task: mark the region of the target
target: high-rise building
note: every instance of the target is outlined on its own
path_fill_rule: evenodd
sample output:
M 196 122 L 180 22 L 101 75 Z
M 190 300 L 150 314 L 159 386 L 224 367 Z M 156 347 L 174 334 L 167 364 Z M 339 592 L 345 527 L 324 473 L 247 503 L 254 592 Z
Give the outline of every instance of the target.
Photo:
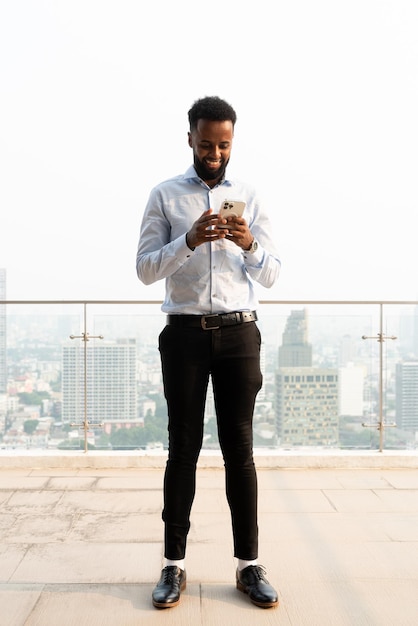
M 402 309 L 399 319 L 399 327 L 398 338 L 399 350 L 401 357 L 405 360 L 411 360 L 418 359 L 418 305 L 412 308 L 406 307 Z
M 303 366 L 310 367 L 312 364 L 312 347 L 308 340 L 308 331 L 307 310 L 294 310 L 287 319 L 285 329 L 282 336 L 282 344 L 279 348 L 279 367 L 298 367 Z
M 95 424 L 107 422 L 120 425 L 139 421 L 137 401 L 136 366 L 136 339 L 126 339 L 115 342 L 89 342 L 86 350 L 87 374 L 87 418 L 90 424 Z M 65 423 L 83 423 L 85 414 L 84 377 L 84 345 L 65 345 L 62 351 L 62 418 Z
M 399 428 L 406 430 L 418 432 L 418 360 L 397 363 L 396 368 L 396 423 Z
M 6 306 L 3 302 L 6 298 L 6 269 L 0 267 L 0 394 L 5 394 L 7 390 L 7 361 L 6 354 L 7 356 L 6 347 Z
M 277 428 L 280 444 L 284 446 L 304 446 L 337 447 L 339 440 L 338 385 L 338 375 L 336 370 L 329 369 L 302 367 L 293 367 L 289 368 L 280 368 L 277 377 Z
M 276 431 L 281 446 L 316 446 L 337 447 L 339 440 L 338 382 L 338 373 L 336 369 L 312 367 L 312 347 L 308 340 L 307 311 L 293 311 L 287 320 L 282 339 L 282 344 L 279 348 L 279 366 L 276 377 Z
M 413 340 L 413 352 L 414 358 L 418 358 L 418 306 L 416 306 L 415 308 L 414 306 L 413 321 L 413 334 L 412 332 Z

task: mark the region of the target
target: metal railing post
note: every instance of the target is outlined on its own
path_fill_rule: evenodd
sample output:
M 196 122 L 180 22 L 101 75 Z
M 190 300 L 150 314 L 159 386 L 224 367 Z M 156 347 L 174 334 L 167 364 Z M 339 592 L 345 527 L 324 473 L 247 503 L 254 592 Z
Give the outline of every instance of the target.
M 88 418 L 87 401 L 88 392 L 87 391 L 87 343 L 91 337 L 92 338 L 103 339 L 103 335 L 91 336 L 87 333 L 87 303 L 84 303 L 84 328 L 82 334 L 78 336 L 70 335 L 70 339 L 81 338 L 84 344 L 83 356 L 84 362 L 84 370 L 83 374 L 84 384 L 84 415 L 82 424 L 70 423 L 71 427 L 76 428 L 82 427 L 84 433 L 84 452 L 87 453 L 88 449 L 88 432 L 90 425 Z M 102 424 L 91 425 L 98 428 L 102 427 Z
M 379 402 L 379 420 L 377 425 L 377 429 L 379 432 L 379 452 L 383 452 L 384 432 L 385 427 L 395 427 L 397 424 L 385 424 L 383 406 L 383 344 L 386 339 L 397 340 L 396 336 L 385 337 L 383 330 L 383 303 L 380 302 L 379 331 L 376 337 L 363 335 L 361 339 L 377 339 L 379 346 L 379 388 L 378 392 Z M 362 426 L 367 427 L 371 427 L 375 425 L 363 423 Z

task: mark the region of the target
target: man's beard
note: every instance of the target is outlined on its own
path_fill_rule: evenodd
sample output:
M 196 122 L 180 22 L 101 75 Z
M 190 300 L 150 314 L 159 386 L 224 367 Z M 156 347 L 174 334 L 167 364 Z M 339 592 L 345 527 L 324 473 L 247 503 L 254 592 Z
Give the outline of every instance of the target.
M 222 162 L 219 168 L 215 170 L 207 168 L 203 162 L 198 159 L 196 155 L 194 155 L 194 166 L 197 173 L 200 178 L 204 181 L 219 179 L 223 178 L 226 168 L 228 164 L 229 160 Z

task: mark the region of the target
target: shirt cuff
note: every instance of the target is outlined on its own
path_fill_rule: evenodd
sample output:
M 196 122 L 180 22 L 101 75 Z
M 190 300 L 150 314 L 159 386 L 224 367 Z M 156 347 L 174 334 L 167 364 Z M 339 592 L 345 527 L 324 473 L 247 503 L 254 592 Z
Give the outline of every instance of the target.
M 186 235 L 180 237 L 176 240 L 175 253 L 178 260 L 182 262 L 189 258 L 194 254 L 194 250 L 189 247 L 186 241 Z
M 258 246 L 256 251 L 253 253 L 248 252 L 250 251 L 244 250 L 243 249 L 243 254 L 245 263 L 249 265 L 258 265 L 262 261 L 264 252 L 263 251 L 261 247 L 259 242 L 258 241 Z

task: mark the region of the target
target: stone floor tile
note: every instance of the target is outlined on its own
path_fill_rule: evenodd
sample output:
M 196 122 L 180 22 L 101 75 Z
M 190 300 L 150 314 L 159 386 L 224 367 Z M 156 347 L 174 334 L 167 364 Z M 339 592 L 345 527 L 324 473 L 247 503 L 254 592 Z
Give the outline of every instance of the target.
M 29 624 L 28 619 L 42 593 L 43 585 L 22 585 L 0 584 L 0 626 L 22 626 Z
M 180 605 L 174 609 L 159 611 L 154 608 L 151 601 L 152 586 L 148 585 L 92 585 L 54 586 L 47 586 L 42 593 L 26 624 L 30 626 L 70 626 L 81 625 L 113 626 L 160 625 L 163 620 L 166 626 L 194 626 L 201 623 L 200 591 L 198 586 L 189 585 L 181 600 Z
M 47 545 L 37 544 L 30 547 L 24 556 L 9 574 L 11 582 L 34 583 L 113 583 L 152 582 L 159 569 L 159 564 L 161 560 L 161 545 L 153 543 L 122 544 L 118 543 L 108 544 L 80 543 L 62 544 L 52 543 Z
M 418 489 L 398 489 L 400 490 L 380 491 L 376 492 L 380 499 L 387 507 L 389 511 L 407 512 L 418 513 Z
M 133 513 L 137 513 L 141 512 L 146 513 L 161 510 L 162 504 L 162 494 L 158 491 L 105 491 L 95 490 L 93 491 L 71 491 L 63 493 L 59 503 L 60 508 L 73 510 L 96 511 L 101 511 Z
M 259 509 L 260 515 L 272 512 L 282 513 L 287 512 L 332 512 L 333 508 L 329 500 L 322 491 L 310 489 L 310 490 L 303 489 L 287 490 L 272 490 L 264 489 L 259 494 Z
M 70 513 L 65 515 L 44 514 L 32 513 L 19 515 L 15 521 L 6 529 L 1 533 L 2 541 L 6 543 L 19 544 L 17 543 L 34 544 L 38 544 L 65 541 L 73 523 L 74 515 Z
M 59 490 L 63 491 L 74 490 L 91 490 L 95 485 L 97 479 L 95 477 L 81 476 L 58 476 L 54 477 L 51 477 L 46 487 L 49 490 Z
M 68 541 L 80 541 L 96 543 L 133 543 L 138 542 L 145 543 L 156 542 L 163 539 L 163 524 L 161 520 L 161 514 L 159 511 L 154 513 L 135 513 L 131 514 L 121 513 L 96 513 L 89 512 L 80 514 L 74 522 L 68 537 Z
M 17 544 L 9 545 L 0 543 L 0 583 L 9 582 L 14 572 L 21 562 L 27 552 L 28 548 L 27 544 Z
M 332 505 L 339 513 L 361 511 L 363 514 L 373 512 L 386 512 L 391 510 L 389 506 L 385 503 L 376 491 L 368 489 L 343 489 L 339 490 L 325 490 L 324 493 Z
M 306 583 L 283 579 L 280 591 L 281 604 L 279 608 L 287 614 L 292 626 L 416 626 L 418 611 L 418 595 L 413 581 L 406 580 L 363 580 L 359 579 L 342 581 L 317 580 Z
M 49 480 L 49 476 L 29 476 L 22 473 L 11 474 L 0 472 L 0 490 L 14 491 L 19 489 L 26 490 L 39 490 L 45 487 Z
M 325 513 L 308 512 L 302 513 L 264 513 L 260 520 L 260 544 L 271 541 L 275 536 L 280 541 L 299 541 L 304 542 L 321 541 L 325 543 L 331 543 L 337 541 L 345 542 L 356 541 L 383 541 L 388 540 L 389 534 L 384 523 L 385 518 L 379 514 L 371 514 L 365 518 L 363 514 L 351 513 L 339 514 L 335 511 Z

